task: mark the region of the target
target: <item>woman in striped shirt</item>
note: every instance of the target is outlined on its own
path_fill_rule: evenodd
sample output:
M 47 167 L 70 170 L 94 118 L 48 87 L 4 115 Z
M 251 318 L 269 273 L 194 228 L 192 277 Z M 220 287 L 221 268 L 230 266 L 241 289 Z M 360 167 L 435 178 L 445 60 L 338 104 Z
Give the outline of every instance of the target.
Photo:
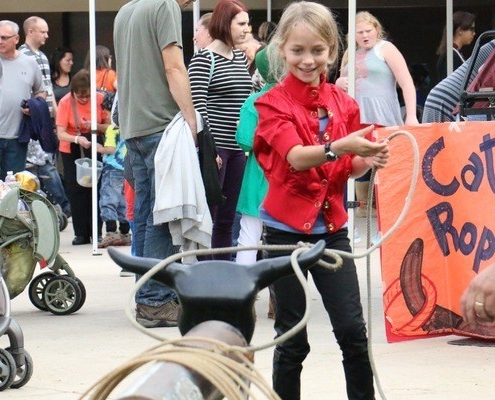
M 219 178 L 226 201 L 212 210 L 213 221 L 212 248 L 228 247 L 232 246 L 232 228 L 246 160 L 245 154 L 236 142 L 235 137 L 240 108 L 252 90 L 252 83 L 247 67 L 247 60 L 244 53 L 234 47 L 244 42 L 250 30 L 247 8 L 243 3 L 237 0 L 221 0 L 214 9 L 208 29 L 213 41 L 210 45 L 196 53 L 189 64 L 189 72 L 194 106 L 207 122 L 215 140 L 218 153 L 222 161 L 219 171 Z M 231 254 L 220 254 L 213 258 L 230 260 Z

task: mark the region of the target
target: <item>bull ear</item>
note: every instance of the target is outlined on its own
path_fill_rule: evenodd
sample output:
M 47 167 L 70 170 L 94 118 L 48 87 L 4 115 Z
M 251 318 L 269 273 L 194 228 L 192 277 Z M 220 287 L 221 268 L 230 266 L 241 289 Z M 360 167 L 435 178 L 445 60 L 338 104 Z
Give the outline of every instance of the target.
M 160 262 L 161 260 L 153 258 L 148 258 L 132 256 L 123 253 L 109 246 L 108 251 L 109 255 L 114 262 L 122 268 L 139 275 L 143 275 Z M 173 287 L 173 279 L 170 271 L 172 266 L 175 268 L 180 267 L 180 264 L 174 262 L 157 272 L 153 277 L 155 280 Z
M 256 279 L 261 289 L 271 284 L 277 279 L 291 274 L 293 271 L 290 260 L 290 256 L 282 256 L 277 258 L 265 259 L 260 261 L 253 265 L 249 270 L 250 274 Z M 311 248 L 299 254 L 297 260 L 302 270 L 306 270 L 312 267 L 323 255 L 326 245 L 324 240 L 320 240 Z

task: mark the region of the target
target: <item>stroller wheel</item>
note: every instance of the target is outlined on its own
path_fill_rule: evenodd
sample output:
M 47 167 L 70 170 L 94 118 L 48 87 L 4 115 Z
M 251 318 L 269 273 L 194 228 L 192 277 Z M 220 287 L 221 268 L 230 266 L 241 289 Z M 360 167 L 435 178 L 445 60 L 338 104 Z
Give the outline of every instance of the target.
M 77 283 L 81 291 L 81 298 L 79 303 L 77 307 L 73 312 L 75 312 L 79 310 L 82 307 L 85 302 L 86 298 L 86 290 L 84 285 L 82 281 L 78 278 L 74 276 L 70 277 L 75 280 Z
M 67 227 L 68 223 L 68 218 L 62 210 L 62 207 L 58 204 L 53 204 L 53 205 L 55 209 L 59 225 L 59 230 L 60 232 L 64 230 Z
M 64 230 L 68 225 L 68 219 L 66 215 L 62 213 L 63 214 L 58 214 L 59 226 L 59 230 L 60 232 Z
M 33 371 L 33 362 L 31 357 L 25 349 L 20 349 L 20 356 L 24 361 L 23 365 L 18 365 L 15 369 L 14 379 L 10 387 L 16 389 L 20 388 L 26 384 L 30 379 L 32 375 Z
M 15 377 L 16 370 L 16 366 L 15 361 L 13 357 L 9 352 L 4 349 L 0 349 L 0 392 L 10 387 Z
M 53 277 L 58 276 L 53 272 L 44 272 L 34 277 L 29 286 L 28 291 L 30 300 L 35 307 L 43 311 L 49 311 L 43 298 L 43 291 L 46 285 Z
M 43 299 L 48 310 L 49 311 L 56 315 L 66 315 L 75 312 L 77 310 L 82 298 L 82 291 L 77 281 L 72 277 L 60 275 L 50 279 L 43 290 Z

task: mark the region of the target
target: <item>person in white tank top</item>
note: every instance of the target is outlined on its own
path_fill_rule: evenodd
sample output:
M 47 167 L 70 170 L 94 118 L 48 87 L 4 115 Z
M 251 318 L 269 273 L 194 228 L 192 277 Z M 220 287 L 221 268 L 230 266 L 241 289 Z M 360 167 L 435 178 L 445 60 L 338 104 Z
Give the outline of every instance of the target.
M 376 17 L 366 11 L 356 13 L 356 33 L 355 98 L 360 108 L 361 123 L 383 126 L 408 125 L 419 125 L 416 109 L 416 90 L 405 59 L 395 45 L 388 41 L 384 40 L 384 32 L 381 24 Z M 370 172 L 355 181 L 356 199 L 360 202 L 360 206 L 356 213 L 356 217 L 365 217 L 367 207 L 366 203 L 369 187 Z M 346 50 L 341 65 L 341 75 L 336 81 L 336 85 L 347 92 L 348 88 L 348 54 Z M 402 90 L 407 115 L 403 121 L 397 93 L 397 83 Z

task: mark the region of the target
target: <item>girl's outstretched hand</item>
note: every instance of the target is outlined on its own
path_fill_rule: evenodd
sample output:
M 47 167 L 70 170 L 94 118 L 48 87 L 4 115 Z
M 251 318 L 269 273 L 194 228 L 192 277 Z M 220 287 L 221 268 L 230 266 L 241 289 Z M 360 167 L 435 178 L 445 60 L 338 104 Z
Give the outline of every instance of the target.
M 382 140 L 378 142 L 373 142 L 367 139 L 366 136 L 371 134 L 374 129 L 374 125 L 369 126 L 354 132 L 343 138 L 335 142 L 334 153 L 335 151 L 338 155 L 340 152 L 354 154 L 364 158 L 373 157 L 372 163 L 368 166 L 375 166 L 379 168 L 383 167 L 386 163 L 388 159 L 388 140 Z

